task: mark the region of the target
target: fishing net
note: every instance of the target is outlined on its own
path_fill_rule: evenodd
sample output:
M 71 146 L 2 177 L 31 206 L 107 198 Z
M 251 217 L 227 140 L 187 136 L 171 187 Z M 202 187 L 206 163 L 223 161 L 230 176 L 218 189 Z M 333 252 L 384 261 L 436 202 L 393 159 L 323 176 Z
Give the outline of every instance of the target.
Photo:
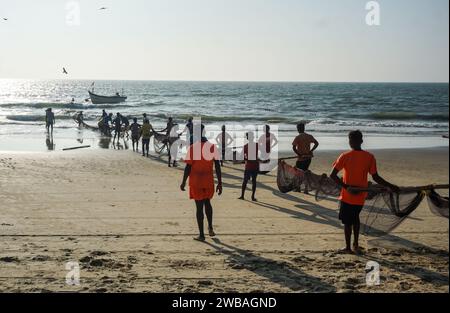
M 398 193 L 382 192 L 370 192 L 367 198 L 363 209 L 360 214 L 361 226 L 361 232 L 364 234 L 376 237 L 383 236 L 394 230 L 397 227 L 420 205 L 425 196 L 425 192 L 402 192 Z
M 169 152 L 170 147 L 175 143 L 180 140 L 180 137 L 173 137 L 169 136 L 166 134 L 155 132 L 152 133 L 153 139 L 155 152 L 162 155 L 164 154 L 168 154 Z
M 154 147 L 155 151 L 157 154 L 161 154 L 168 153 L 168 148 L 169 138 L 170 137 L 165 134 L 162 134 L 157 132 L 153 132 Z
M 430 209 L 435 215 L 444 217 L 449 218 L 449 199 L 448 197 L 444 197 L 439 194 L 436 191 L 432 190 L 428 193 L 428 198 L 427 198 Z
M 325 174 L 321 175 L 317 175 L 310 171 L 305 171 L 292 167 L 283 161 L 279 161 L 278 167 L 277 182 L 278 187 L 281 192 L 286 193 L 293 191 L 296 192 L 300 192 L 304 190 L 308 192 L 315 192 L 316 196 L 316 199 L 324 199 L 330 197 L 337 197 L 340 193 L 340 188 L 334 181 Z
M 305 181 L 305 172 L 296 168 L 290 166 L 286 163 L 284 161 L 280 161 L 278 166 L 277 179 L 277 183 L 279 190 L 283 193 L 287 193 L 293 191 L 300 192 L 302 186 Z
M 433 190 L 433 186 L 419 187 L 410 187 L 400 188 L 400 192 L 397 193 L 389 192 L 382 186 L 374 184 L 369 184 L 368 191 L 368 195 L 363 209 L 360 216 L 361 222 L 361 229 L 364 234 L 374 236 L 382 236 L 387 234 L 392 231 L 402 223 L 407 217 L 419 207 L 425 197 L 427 197 L 431 212 L 439 216 L 449 218 L 449 202 L 448 197 L 443 197 Z M 317 202 L 324 199 L 332 199 L 336 200 L 340 194 L 341 188 L 329 177 L 325 174 L 321 175 L 317 175 L 309 171 L 305 171 L 292 167 L 280 159 L 278 168 L 277 183 L 279 190 L 285 194 L 292 191 L 297 192 L 304 190 L 315 191 L 315 198 Z

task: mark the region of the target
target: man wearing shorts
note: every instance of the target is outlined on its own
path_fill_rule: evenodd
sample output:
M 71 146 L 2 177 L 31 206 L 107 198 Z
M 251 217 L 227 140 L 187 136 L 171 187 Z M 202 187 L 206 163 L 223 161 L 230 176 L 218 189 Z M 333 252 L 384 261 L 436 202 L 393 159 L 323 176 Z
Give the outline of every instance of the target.
M 226 131 L 226 125 L 222 125 L 221 132 L 217 135 L 216 140 L 217 143 L 220 148 L 222 158 L 221 159 L 221 165 L 223 166 L 226 159 L 226 154 L 228 146 L 229 146 L 233 143 L 233 139 L 230 134 Z
M 346 253 L 355 253 L 360 254 L 361 250 L 359 246 L 359 242 L 360 220 L 359 216 L 365 202 L 367 196 L 367 192 L 359 192 L 357 188 L 368 189 L 368 173 L 379 184 L 394 192 L 398 192 L 398 187 L 386 181 L 378 175 L 375 157 L 369 152 L 362 150 L 363 136 L 360 130 L 349 132 L 349 144 L 352 150 L 344 153 L 334 162 L 331 177 L 336 183 L 342 187 L 340 198 L 340 207 L 339 218 L 344 225 L 346 247 L 342 251 Z M 351 248 L 351 240 L 352 230 L 354 234 L 353 252 Z M 340 178 L 336 175 L 343 169 L 343 179 Z
M 113 122 L 115 132 L 114 135 L 113 143 L 115 141 L 116 135 L 117 137 L 117 141 L 119 142 L 121 130 L 122 124 L 122 118 L 120 113 L 117 113 L 115 118 Z
M 137 123 L 137 118 L 133 118 L 133 122 L 130 127 L 131 131 L 131 135 L 133 148 L 133 151 L 138 151 L 138 147 L 139 143 L 140 133 L 141 125 Z M 136 144 L 136 149 L 135 147 Z
M 251 179 L 252 181 L 252 201 L 258 201 L 255 197 L 256 190 L 257 184 L 257 178 L 259 171 L 259 159 L 258 155 L 259 151 L 258 147 L 259 147 L 258 143 L 254 142 L 254 133 L 249 131 L 246 135 L 248 142 L 244 147 L 243 152 L 244 150 L 245 169 L 244 174 L 244 178 L 242 186 L 242 190 L 240 200 L 244 200 L 245 193 L 247 186 L 248 181 Z
M 55 122 L 55 117 L 54 113 L 53 113 L 51 108 L 48 108 L 46 111 L 46 118 L 45 116 L 46 126 L 47 132 L 49 132 L 53 133 L 53 129 Z
M 129 133 L 128 133 L 130 125 L 129 119 L 126 116 L 122 115 L 121 116 L 121 120 L 123 128 L 124 133 L 126 136 L 128 140 L 129 138 Z
M 296 154 L 298 158 L 296 165 L 298 169 L 305 171 L 309 170 L 313 155 L 313 152 L 318 148 L 319 144 L 317 140 L 311 135 L 305 132 L 305 123 L 298 123 L 297 128 L 299 134 L 294 140 L 292 144 L 293 150 Z M 311 148 L 311 144 L 314 144 L 313 148 Z
M 149 147 L 150 139 L 152 135 L 153 129 L 151 124 L 150 124 L 148 119 L 145 119 L 140 131 L 140 135 L 142 138 L 142 156 L 149 156 Z
M 215 236 L 213 225 L 213 209 L 211 203 L 215 191 L 220 195 L 222 194 L 222 182 L 220 160 L 216 146 L 211 143 L 203 136 L 204 132 L 204 125 L 201 125 L 202 137 L 200 141 L 195 142 L 188 149 L 185 159 L 186 166 L 184 172 L 183 180 L 180 189 L 184 192 L 187 180 L 189 177 L 189 198 L 194 200 L 196 204 L 196 215 L 199 232 L 199 236 L 194 238 L 194 240 L 205 242 L 204 225 L 204 211 L 205 211 L 208 223 L 208 230 L 211 237 Z M 215 168 L 218 184 L 215 190 L 214 185 L 213 166 Z

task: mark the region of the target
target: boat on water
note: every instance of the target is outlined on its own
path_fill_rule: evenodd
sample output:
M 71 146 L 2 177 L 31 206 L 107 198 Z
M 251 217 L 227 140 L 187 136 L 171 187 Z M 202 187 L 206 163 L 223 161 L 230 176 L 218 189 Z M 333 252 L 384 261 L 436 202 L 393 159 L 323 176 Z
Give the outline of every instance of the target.
M 88 90 L 88 91 L 92 104 L 114 104 L 118 103 L 125 102 L 128 96 L 124 96 L 122 91 L 122 95 L 118 94 L 120 93 L 116 93 L 116 95 L 112 96 L 105 96 L 99 95 L 94 92 L 94 83 L 93 83 L 90 90 Z

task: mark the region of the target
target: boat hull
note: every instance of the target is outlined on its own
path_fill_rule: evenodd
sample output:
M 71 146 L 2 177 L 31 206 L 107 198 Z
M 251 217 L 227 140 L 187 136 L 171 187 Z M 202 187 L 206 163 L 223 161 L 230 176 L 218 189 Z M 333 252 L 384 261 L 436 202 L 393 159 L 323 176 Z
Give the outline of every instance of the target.
M 92 103 L 95 104 L 113 104 L 125 102 L 127 98 L 126 96 L 103 96 L 97 95 L 91 92 L 89 92 L 89 95 Z

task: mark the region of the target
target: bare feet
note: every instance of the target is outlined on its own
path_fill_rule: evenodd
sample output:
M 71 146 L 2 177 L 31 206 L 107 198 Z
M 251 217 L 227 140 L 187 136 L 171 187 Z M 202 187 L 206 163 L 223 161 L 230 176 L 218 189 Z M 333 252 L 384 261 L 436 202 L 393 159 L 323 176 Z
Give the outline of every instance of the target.
M 354 252 L 355 254 L 360 255 L 364 253 L 364 249 L 361 247 L 357 245 L 355 245 L 353 246 Z
M 209 236 L 211 237 L 215 237 L 216 235 L 212 227 L 211 229 L 210 227 L 209 232 Z
M 204 242 L 206 240 L 204 236 L 197 236 L 199 237 L 194 237 L 193 239 L 200 242 Z
M 258 200 L 254 197 L 252 197 L 252 201 L 254 202 L 258 202 Z
M 342 248 L 344 249 L 340 249 L 338 252 L 341 254 L 354 254 L 352 250 L 349 248 Z
M 244 196 L 242 196 L 237 199 L 241 200 L 245 200 Z

